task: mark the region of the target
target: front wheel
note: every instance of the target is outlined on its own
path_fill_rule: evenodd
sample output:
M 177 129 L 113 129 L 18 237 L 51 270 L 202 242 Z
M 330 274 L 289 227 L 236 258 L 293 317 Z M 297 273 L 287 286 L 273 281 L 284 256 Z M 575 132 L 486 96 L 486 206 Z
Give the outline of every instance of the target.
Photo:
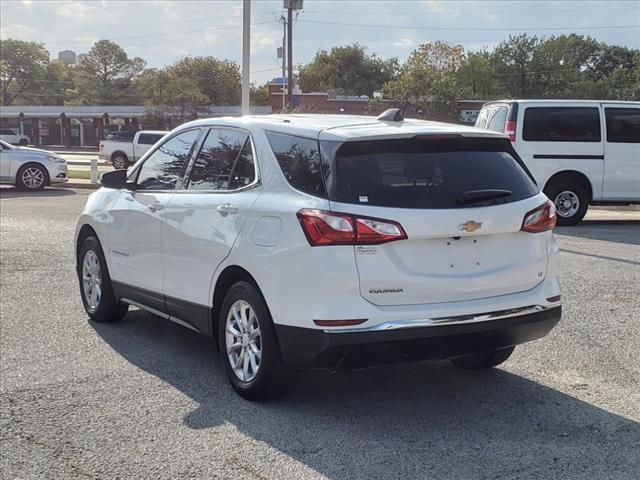
M 589 202 L 589 197 L 587 192 L 583 186 L 576 182 L 558 182 L 552 184 L 546 188 L 544 193 L 554 202 L 557 215 L 557 224 L 561 226 L 571 226 L 576 224 L 582 220 L 586 214 Z
M 105 260 L 100 243 L 96 237 L 90 236 L 84 240 L 78 254 L 78 276 L 82 300 L 86 312 L 93 321 L 100 322 L 110 322 L 120 320 L 128 312 L 128 305 L 122 304 L 116 300 Z
M 20 139 L 20 141 L 18 143 L 19 146 L 27 146 L 28 142 L 26 139 Z
M 515 349 L 515 346 L 505 348 L 457 358 L 454 358 L 450 360 L 456 367 L 464 369 L 485 369 L 494 367 L 506 361 L 511 356 Z
M 230 287 L 223 302 L 218 323 L 218 341 L 223 363 L 229 381 L 239 395 L 250 400 L 262 400 L 276 397 L 283 394 L 293 386 L 297 375 L 284 365 L 272 320 L 266 304 L 257 288 L 248 282 L 240 281 Z
M 16 187 L 22 190 L 33 191 L 38 191 L 43 189 L 46 185 L 48 181 L 48 175 L 46 170 L 42 165 L 34 163 L 27 164 L 20 168 L 16 176 Z

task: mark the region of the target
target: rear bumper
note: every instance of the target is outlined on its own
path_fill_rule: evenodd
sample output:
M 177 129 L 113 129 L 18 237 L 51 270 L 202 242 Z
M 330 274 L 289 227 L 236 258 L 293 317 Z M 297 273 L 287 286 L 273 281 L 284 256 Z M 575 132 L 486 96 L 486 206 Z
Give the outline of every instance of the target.
M 516 345 L 543 337 L 557 324 L 561 317 L 561 306 L 519 315 L 483 321 L 460 321 L 456 323 L 384 330 L 336 332 L 280 325 L 275 326 L 285 363 L 292 368 L 357 368 L 371 365 L 430 359 L 443 359 Z

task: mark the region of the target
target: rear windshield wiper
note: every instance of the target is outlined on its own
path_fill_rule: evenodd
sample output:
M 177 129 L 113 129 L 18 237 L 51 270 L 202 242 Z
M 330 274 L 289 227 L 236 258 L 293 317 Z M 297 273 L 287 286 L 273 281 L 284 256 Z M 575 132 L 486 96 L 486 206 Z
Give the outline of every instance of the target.
M 482 189 L 478 190 L 470 190 L 463 192 L 456 202 L 459 204 L 467 204 L 472 203 L 499 198 L 511 195 L 513 193 L 511 190 L 501 189 Z

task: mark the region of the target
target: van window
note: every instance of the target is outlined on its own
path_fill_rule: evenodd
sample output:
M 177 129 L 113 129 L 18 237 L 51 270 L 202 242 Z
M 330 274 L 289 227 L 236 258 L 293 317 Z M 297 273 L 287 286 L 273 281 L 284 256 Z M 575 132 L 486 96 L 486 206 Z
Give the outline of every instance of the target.
M 326 198 L 326 193 L 321 173 L 320 156 L 317 140 L 271 132 L 267 132 L 266 135 L 280 167 L 289 184 L 296 189 L 315 196 Z
M 560 142 L 601 142 L 599 108 L 585 107 L 530 107 L 525 110 L 523 130 L 523 139 L 527 141 Z
M 492 107 L 483 107 L 478 115 L 478 116 L 475 123 L 475 127 L 482 128 L 486 128 L 488 119 L 493 109 Z
M 528 198 L 538 193 L 538 189 L 525 170 L 512 155 L 510 143 L 507 139 L 469 139 L 434 140 L 402 139 L 356 141 L 330 146 L 324 144 L 337 142 L 323 141 L 322 152 L 336 152 L 330 160 L 332 176 L 328 181 L 329 199 L 337 202 L 399 208 L 440 209 L 466 208 L 509 203 Z M 471 190 L 509 190 L 510 194 L 469 204 L 463 201 L 463 194 Z
M 605 112 L 607 133 L 607 141 L 614 143 L 640 143 L 640 108 L 605 108 Z
M 508 109 L 506 106 L 502 106 L 496 108 L 491 119 L 487 128 L 490 130 L 495 131 L 500 133 L 504 133 L 508 113 Z

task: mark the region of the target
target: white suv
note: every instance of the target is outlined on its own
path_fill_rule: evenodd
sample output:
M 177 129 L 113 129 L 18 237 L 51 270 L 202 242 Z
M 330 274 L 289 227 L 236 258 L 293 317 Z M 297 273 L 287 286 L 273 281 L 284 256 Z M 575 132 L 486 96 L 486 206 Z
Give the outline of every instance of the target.
M 487 103 L 482 109 L 476 121 L 476 126 L 507 134 L 512 142 L 515 149 L 545 193 L 555 202 L 559 225 L 574 225 L 584 217 L 589 205 L 622 204 L 640 203 L 640 102 L 580 100 L 507 100 Z
M 556 244 L 551 231 L 555 223 L 554 205 L 541 193 L 505 136 L 471 127 L 403 119 L 394 111 L 378 117 L 314 115 L 283 115 L 198 120 L 176 128 L 131 168 L 103 174 L 103 188 L 91 195 L 76 229 L 77 269 L 83 304 L 94 321 L 120 320 L 131 304 L 216 339 L 230 382 L 241 395 L 254 400 L 282 392 L 302 368 L 340 368 L 428 358 L 450 359 L 462 368 L 489 368 L 506 360 L 518 344 L 545 336 L 561 318 L 561 303 Z

